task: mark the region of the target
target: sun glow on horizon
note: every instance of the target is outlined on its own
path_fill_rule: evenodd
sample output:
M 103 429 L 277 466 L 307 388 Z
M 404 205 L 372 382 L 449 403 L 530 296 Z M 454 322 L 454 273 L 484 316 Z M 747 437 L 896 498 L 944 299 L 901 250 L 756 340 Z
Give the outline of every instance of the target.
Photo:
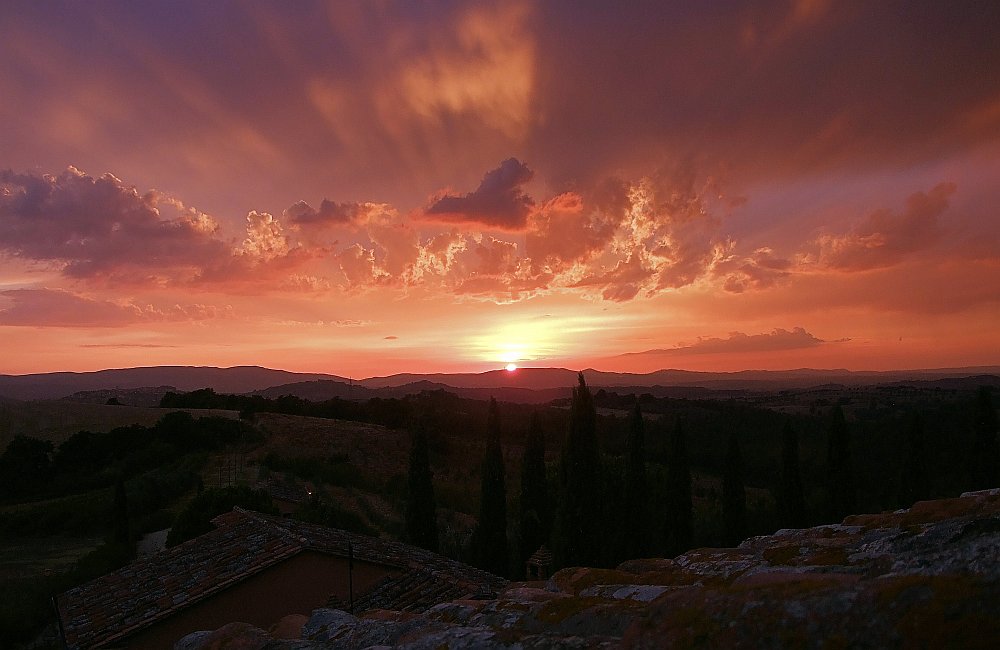
M 546 314 L 517 318 L 494 325 L 484 332 L 472 334 L 466 338 L 463 346 L 469 359 L 505 367 L 509 364 L 544 363 L 574 355 L 593 346 L 593 334 L 607 329 L 611 319 L 604 313 L 599 318 L 575 315 L 571 316 L 558 316 Z
M 504 369 L 508 372 L 513 372 L 517 369 L 517 365 L 514 363 L 507 363 Z

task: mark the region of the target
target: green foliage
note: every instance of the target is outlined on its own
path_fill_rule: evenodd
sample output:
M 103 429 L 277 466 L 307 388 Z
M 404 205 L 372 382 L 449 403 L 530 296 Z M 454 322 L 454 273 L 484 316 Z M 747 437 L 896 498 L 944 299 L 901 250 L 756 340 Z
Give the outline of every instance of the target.
M 199 458 L 190 458 L 185 461 L 169 464 L 123 482 L 124 500 L 118 490 L 109 487 L 99 488 L 83 494 L 75 494 L 43 501 L 30 502 L 7 508 L 0 514 L 0 529 L 5 535 L 13 537 L 56 534 L 83 535 L 109 532 L 126 520 L 133 522 L 147 519 L 193 487 L 198 479 L 196 470 L 200 463 Z M 130 532 L 135 533 L 144 529 L 134 525 Z M 121 510 L 123 503 L 127 504 L 125 512 Z
M 838 404 L 832 409 L 828 441 L 827 470 L 827 483 L 828 515 L 831 522 L 840 522 L 844 517 L 857 512 L 857 498 L 854 479 L 854 472 L 851 455 L 851 433 L 841 408 Z
M 160 469 L 193 454 L 220 449 L 228 445 L 259 440 L 261 435 L 244 423 L 227 418 L 211 417 L 195 419 L 185 412 L 167 413 L 152 429 L 137 425 L 116 428 L 106 433 L 78 432 L 62 443 L 53 454 L 51 442 L 22 437 L 14 439 L 0 458 L 0 499 L 24 501 L 54 498 L 113 486 L 121 478 L 127 479 Z
M 275 413 L 357 421 L 379 424 L 392 428 L 402 428 L 410 418 L 411 411 L 410 400 L 373 398 L 363 402 L 337 398 L 316 402 L 305 400 L 293 395 L 286 395 L 273 399 L 258 395 L 243 395 L 217 394 L 210 387 L 186 393 L 167 392 L 161 400 L 160 406 L 164 408 L 220 409 L 240 411 L 241 420 L 250 420 L 257 413 Z
M 551 510 L 545 460 L 545 437 L 540 418 L 536 413 L 532 418 L 523 455 L 522 464 L 520 502 L 520 567 L 542 545 L 548 543 L 551 527 Z
M 114 541 L 121 543 L 128 543 L 130 540 L 130 532 L 127 497 L 124 480 L 119 479 L 115 486 L 114 505 L 113 513 L 114 519 Z
M 270 514 L 277 514 L 277 511 L 266 492 L 251 489 L 245 485 L 207 490 L 193 499 L 179 515 L 172 526 L 166 542 L 167 547 L 171 547 L 212 530 L 211 520 L 217 516 L 230 511 L 237 506 L 247 509 Z
M 311 500 L 305 506 L 294 513 L 293 517 L 298 520 L 357 533 L 370 536 L 378 536 L 378 531 L 367 524 L 358 513 L 342 508 L 338 503 L 317 498 Z
M 601 480 L 599 452 L 596 434 L 596 411 L 590 391 L 585 382 L 583 374 L 579 373 L 578 379 L 579 385 L 574 389 L 571 405 L 571 418 L 569 435 L 563 451 L 562 466 L 562 485 L 559 514 L 554 542 L 554 550 L 557 565 L 564 566 L 576 565 L 595 566 L 600 562 L 602 525 L 600 519 L 602 510 L 599 488 Z
M 723 498 L 722 502 L 725 533 L 725 542 L 727 546 L 736 546 L 746 537 L 746 492 L 743 480 L 743 464 L 736 429 L 730 431 L 723 480 Z
M 634 540 L 630 539 L 626 529 L 629 505 L 626 499 L 627 458 L 615 457 L 603 458 L 599 489 L 601 496 L 600 535 L 597 567 L 613 567 L 625 560 L 636 558 L 631 551 Z
M 427 436 L 422 425 L 418 423 L 411 435 L 411 447 L 409 459 L 408 482 L 408 499 L 406 505 L 406 535 L 407 541 L 417 546 L 437 552 L 438 548 L 438 536 L 435 499 L 429 460 Z
M 693 535 L 692 477 L 688 457 L 686 435 L 683 422 L 679 420 L 671 433 L 667 471 L 667 481 L 665 499 L 665 549 L 668 556 L 673 557 L 691 548 Z
M 286 457 L 274 452 L 270 452 L 263 458 L 262 465 L 272 471 L 290 473 L 302 479 L 318 484 L 325 484 L 334 486 L 368 488 L 369 483 L 358 469 L 344 456 L 331 456 L 327 459 L 312 457 Z
M 0 458 L 0 498 L 16 498 L 40 492 L 46 488 L 52 476 L 51 454 L 53 450 L 53 443 L 24 436 L 17 436 L 9 444 Z
M 625 556 L 629 558 L 645 557 L 649 551 L 649 524 L 648 491 L 646 473 L 644 423 L 639 401 L 636 402 L 629 421 L 629 430 L 626 442 L 626 455 L 624 512 L 625 514 L 624 529 Z
M 76 585 L 81 584 L 124 566 L 132 557 L 133 545 L 107 541 L 79 559 L 73 569 L 61 573 L 22 577 L 0 576 L 0 648 L 17 648 L 30 642 L 46 624 L 54 622 L 55 618 L 52 603 L 53 595 L 63 592 Z
M 0 511 L 0 527 L 7 536 L 18 536 L 73 534 L 85 535 L 101 531 L 111 519 L 112 489 L 107 488 L 80 495 L 76 495 L 22 505 Z
M 481 475 L 481 497 L 478 524 L 473 537 L 478 566 L 497 575 L 506 576 L 509 572 L 506 505 L 505 470 L 501 442 L 501 435 L 498 406 L 495 399 L 491 398 L 489 405 L 486 446 Z
M 789 422 L 785 422 L 782 434 L 781 469 L 780 483 L 777 497 L 782 525 L 791 528 L 803 528 L 808 525 L 803 487 L 799 462 L 799 452 L 798 435 Z
M 899 506 L 908 507 L 917 501 L 928 499 L 930 494 L 928 478 L 923 426 L 921 417 L 918 413 L 913 415 L 907 433 L 904 464 L 900 480 Z
M 1000 447 L 998 447 L 998 421 L 996 411 L 993 405 L 990 388 L 982 385 L 977 392 L 974 414 L 974 439 L 972 453 L 971 482 L 969 486 L 970 491 L 1000 487 Z

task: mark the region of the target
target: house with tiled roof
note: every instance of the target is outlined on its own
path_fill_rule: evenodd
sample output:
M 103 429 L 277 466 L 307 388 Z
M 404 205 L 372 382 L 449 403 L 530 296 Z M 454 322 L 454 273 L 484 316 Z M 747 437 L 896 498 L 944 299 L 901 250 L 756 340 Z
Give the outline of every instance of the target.
M 114 572 L 58 595 L 55 601 L 65 645 L 71 650 L 87 648 L 171 648 L 176 640 L 193 631 L 213 629 L 232 621 L 242 621 L 267 630 L 291 613 L 307 615 L 315 608 L 333 605 L 359 613 L 373 607 L 419 612 L 443 600 L 492 597 L 507 584 L 504 579 L 419 548 L 396 542 L 235 508 L 213 520 L 214 530 L 161 553 L 138 560 Z

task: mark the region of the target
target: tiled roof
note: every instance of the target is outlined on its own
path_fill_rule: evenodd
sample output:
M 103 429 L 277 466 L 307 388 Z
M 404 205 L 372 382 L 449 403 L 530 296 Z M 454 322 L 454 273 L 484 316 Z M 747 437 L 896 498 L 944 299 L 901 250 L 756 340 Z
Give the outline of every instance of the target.
M 366 536 L 235 508 L 213 520 L 215 530 L 155 555 L 137 560 L 119 570 L 72 589 L 56 598 L 67 647 L 71 649 L 96 647 L 119 640 L 307 549 L 346 558 L 351 544 L 355 559 L 389 566 L 403 571 L 403 577 L 419 573 L 422 588 L 400 588 L 379 598 L 376 606 L 419 611 L 440 601 L 429 602 L 438 593 L 447 593 L 442 599 L 496 592 L 507 583 L 503 579 L 428 551 L 394 541 Z
M 542 545 L 539 549 L 535 551 L 527 561 L 528 564 L 538 566 L 551 566 L 553 559 L 553 553 L 547 549 L 545 545 Z
M 445 576 L 423 568 L 413 568 L 396 577 L 389 576 L 380 581 L 370 592 L 356 601 L 354 605 L 354 613 L 360 613 L 373 609 L 382 609 L 415 612 L 423 612 L 439 603 L 455 600 L 479 599 L 496 596 L 496 590 L 489 585 L 465 583 L 450 580 Z M 326 605 L 332 608 L 346 609 L 340 601 L 332 598 Z

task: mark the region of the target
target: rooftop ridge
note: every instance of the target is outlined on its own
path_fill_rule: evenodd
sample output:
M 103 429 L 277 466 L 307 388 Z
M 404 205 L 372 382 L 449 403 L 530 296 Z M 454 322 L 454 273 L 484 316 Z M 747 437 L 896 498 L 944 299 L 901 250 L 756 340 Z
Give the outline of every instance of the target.
M 421 572 L 438 589 L 448 588 L 461 593 L 498 592 L 508 584 L 504 579 L 429 551 L 384 538 L 376 538 L 236 507 L 212 519 L 215 529 L 158 554 L 136 560 L 122 568 L 56 595 L 55 601 L 67 646 L 70 650 L 118 641 L 307 550 L 345 558 L 353 551 L 354 559 L 405 572 Z M 408 598 L 412 594 L 400 593 L 397 599 Z M 425 604 L 421 598 L 413 607 Z

